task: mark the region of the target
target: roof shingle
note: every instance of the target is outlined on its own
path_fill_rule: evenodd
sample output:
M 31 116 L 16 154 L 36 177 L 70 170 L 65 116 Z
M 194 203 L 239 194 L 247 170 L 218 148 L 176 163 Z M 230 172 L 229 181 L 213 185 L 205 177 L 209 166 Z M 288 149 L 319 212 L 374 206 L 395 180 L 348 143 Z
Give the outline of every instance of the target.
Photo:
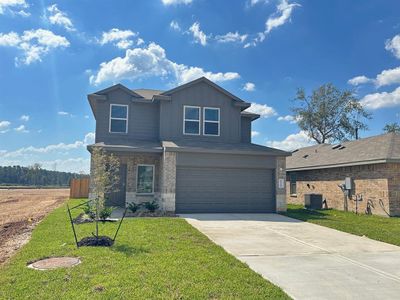
M 323 144 L 302 148 L 293 152 L 291 156 L 287 158 L 286 162 L 288 171 L 293 170 L 298 170 L 317 169 L 344 166 L 367 164 L 372 163 L 396 161 L 400 161 L 400 134 L 396 133 L 385 134 L 357 140 L 344 142 L 337 145 Z

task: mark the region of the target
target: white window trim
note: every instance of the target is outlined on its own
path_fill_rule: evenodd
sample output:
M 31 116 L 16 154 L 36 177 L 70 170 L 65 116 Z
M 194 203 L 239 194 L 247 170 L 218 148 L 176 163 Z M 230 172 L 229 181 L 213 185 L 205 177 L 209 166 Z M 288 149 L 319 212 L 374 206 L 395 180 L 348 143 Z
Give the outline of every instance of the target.
M 220 108 L 216 107 L 203 107 L 203 135 L 206 136 L 220 136 Z M 205 131 L 205 124 L 206 122 L 211 123 L 218 123 L 218 133 L 217 135 L 213 134 L 206 134 Z M 206 120 L 205 117 L 205 110 L 208 109 L 217 110 L 218 112 L 218 121 Z
M 136 171 L 136 194 L 141 195 L 154 195 L 154 189 L 155 171 L 155 165 L 153 164 L 137 164 Z M 138 192 L 138 171 L 140 166 L 149 167 L 149 166 L 153 168 L 152 186 L 152 192 L 150 193 L 144 193 Z
M 128 105 L 118 104 L 110 104 L 109 117 L 109 133 L 118 134 L 127 134 L 128 132 L 129 113 L 129 107 Z M 111 121 L 113 120 L 122 120 L 126 121 L 126 125 L 125 132 L 112 132 L 111 129 Z M 112 108 L 113 106 L 117 106 L 126 107 L 127 109 L 127 114 L 126 118 L 118 118 L 112 117 L 111 112 L 112 112 Z
M 200 129 L 201 121 L 201 107 L 197 106 L 192 106 L 184 105 L 183 110 L 183 134 L 186 135 L 196 135 L 194 136 L 200 135 L 201 131 Z M 186 133 L 185 130 L 185 121 L 187 121 L 198 122 L 199 126 L 198 127 L 198 133 Z M 199 113 L 199 118 L 198 120 L 192 119 L 186 119 L 185 113 L 186 109 L 186 108 L 194 108 L 198 109 Z

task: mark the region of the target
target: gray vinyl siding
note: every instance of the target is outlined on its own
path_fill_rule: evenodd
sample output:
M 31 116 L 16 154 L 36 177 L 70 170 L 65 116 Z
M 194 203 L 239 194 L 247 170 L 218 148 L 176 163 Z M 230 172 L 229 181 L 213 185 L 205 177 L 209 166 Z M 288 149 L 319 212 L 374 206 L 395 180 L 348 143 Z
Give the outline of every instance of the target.
M 165 101 L 160 104 L 160 140 L 175 140 L 184 139 L 201 141 L 236 142 L 240 142 L 241 138 L 241 123 L 240 108 L 234 105 L 234 101 L 229 97 L 204 82 L 200 82 L 194 85 L 176 92 L 171 95 L 171 101 Z M 197 136 L 183 135 L 183 109 L 184 105 L 206 107 L 213 107 L 220 108 L 220 136 L 204 136 L 202 127 L 203 111 L 201 113 L 201 118 L 200 127 L 201 135 Z
M 242 117 L 241 120 L 241 142 L 246 143 L 251 143 L 251 120 L 250 118 Z
M 177 167 L 176 180 L 176 213 L 262 213 L 275 211 L 273 175 L 273 170 L 269 169 L 256 169 L 201 167 Z
M 96 106 L 97 115 L 96 126 L 96 142 L 104 142 L 107 144 L 129 144 L 129 140 L 158 140 L 159 136 L 159 105 L 154 103 L 142 103 L 132 101 L 132 96 L 120 89 L 109 92 L 107 96 L 109 98 L 105 101 L 99 101 Z M 113 104 L 121 104 L 128 105 L 128 133 L 109 133 L 109 123 L 110 105 Z
M 243 155 L 231 154 L 225 154 L 203 153 L 205 154 L 197 153 L 178 153 L 176 162 L 177 166 L 202 167 L 208 167 L 231 168 L 233 167 L 238 168 L 261 169 L 271 169 L 275 168 L 276 162 L 276 157 L 266 156 Z

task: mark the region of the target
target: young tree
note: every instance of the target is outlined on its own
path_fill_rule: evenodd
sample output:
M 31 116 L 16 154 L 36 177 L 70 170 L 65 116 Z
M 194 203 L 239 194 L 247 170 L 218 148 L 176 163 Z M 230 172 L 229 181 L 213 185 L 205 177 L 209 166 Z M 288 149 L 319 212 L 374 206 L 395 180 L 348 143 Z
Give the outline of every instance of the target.
M 99 236 L 98 231 L 98 223 L 100 219 L 100 214 L 105 208 L 105 199 L 106 195 L 112 192 L 116 192 L 118 190 L 119 182 L 119 168 L 120 166 L 118 158 L 111 154 L 106 153 L 102 148 L 98 147 L 94 147 L 92 150 L 92 157 L 91 155 L 92 163 L 91 186 L 91 191 L 94 195 L 94 198 L 90 205 L 92 212 L 95 217 L 96 227 L 96 238 L 100 237 Z
M 386 124 L 384 128 L 383 129 L 384 132 L 388 133 L 392 133 L 392 132 L 396 133 L 400 133 L 400 125 L 398 123 L 394 122 L 395 123 L 390 123 Z
M 307 97 L 303 89 L 298 89 L 295 101 L 298 105 L 292 108 L 299 126 L 303 131 L 307 132 L 309 136 L 319 144 L 344 140 L 350 138 L 358 138 L 358 130 L 368 130 L 368 126 L 363 121 L 367 119 L 371 119 L 371 114 L 365 110 L 351 91 L 342 91 L 331 84 L 324 84 L 312 92 L 310 96 Z

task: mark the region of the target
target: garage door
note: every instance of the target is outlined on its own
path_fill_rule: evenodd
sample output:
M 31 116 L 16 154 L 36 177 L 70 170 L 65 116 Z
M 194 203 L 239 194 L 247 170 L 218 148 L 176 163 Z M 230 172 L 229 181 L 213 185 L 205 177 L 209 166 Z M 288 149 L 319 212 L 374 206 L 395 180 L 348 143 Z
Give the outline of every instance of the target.
M 178 167 L 176 177 L 176 211 L 179 213 L 195 213 L 230 212 L 247 213 L 270 212 L 275 211 L 273 176 L 273 170 L 267 169 L 204 168 L 194 167 Z

